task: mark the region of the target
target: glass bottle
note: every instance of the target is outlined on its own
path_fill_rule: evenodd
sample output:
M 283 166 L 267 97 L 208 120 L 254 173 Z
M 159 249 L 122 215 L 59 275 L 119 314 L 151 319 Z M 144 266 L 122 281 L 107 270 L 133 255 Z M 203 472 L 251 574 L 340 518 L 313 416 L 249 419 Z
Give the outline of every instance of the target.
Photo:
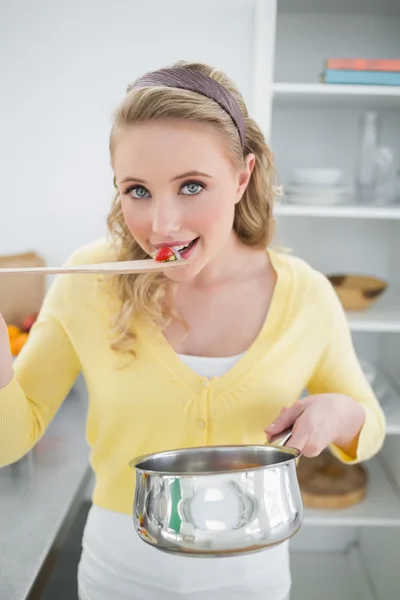
M 376 111 L 367 111 L 362 116 L 361 120 L 358 146 L 357 151 L 357 165 L 356 180 L 358 197 L 360 201 L 370 203 L 374 201 L 374 194 L 376 189 L 377 177 L 377 154 L 379 146 L 380 126 L 378 115 Z

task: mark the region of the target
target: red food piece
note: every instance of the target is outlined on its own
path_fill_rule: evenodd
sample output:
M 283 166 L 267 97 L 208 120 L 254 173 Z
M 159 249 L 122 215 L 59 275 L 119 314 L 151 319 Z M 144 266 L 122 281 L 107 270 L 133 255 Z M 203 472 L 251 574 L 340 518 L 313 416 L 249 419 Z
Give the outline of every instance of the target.
M 175 254 L 171 248 L 166 246 L 161 248 L 160 248 L 157 252 L 154 258 L 154 260 L 158 261 L 159 262 L 164 262 L 172 260 L 177 260 L 177 258 Z

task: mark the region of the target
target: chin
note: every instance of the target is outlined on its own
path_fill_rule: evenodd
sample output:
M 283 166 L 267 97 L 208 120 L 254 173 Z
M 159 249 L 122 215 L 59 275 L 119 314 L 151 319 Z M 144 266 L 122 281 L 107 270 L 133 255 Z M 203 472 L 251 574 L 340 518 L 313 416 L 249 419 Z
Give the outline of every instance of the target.
M 201 248 L 201 244 L 196 244 L 188 256 L 183 255 L 182 258 L 183 261 L 187 260 L 188 264 L 178 269 L 168 270 L 164 272 L 165 276 L 172 281 L 179 283 L 180 282 L 184 283 L 188 282 L 192 280 L 199 274 L 202 269 L 204 265 L 202 265 L 204 256 L 202 255 Z
M 192 280 L 198 273 L 197 268 L 196 270 L 191 267 L 193 266 L 189 264 L 181 269 L 168 270 L 164 272 L 165 275 L 168 279 L 177 283 L 185 283 Z

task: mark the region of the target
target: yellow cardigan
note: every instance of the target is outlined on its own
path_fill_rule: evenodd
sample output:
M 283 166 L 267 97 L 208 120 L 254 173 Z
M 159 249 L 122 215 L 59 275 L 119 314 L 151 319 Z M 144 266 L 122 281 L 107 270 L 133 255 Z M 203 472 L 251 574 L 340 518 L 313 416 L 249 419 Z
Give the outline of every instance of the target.
M 135 474 L 128 464 L 133 457 L 150 452 L 201 445 L 226 444 L 261 444 L 267 441 L 263 430 L 278 414 L 282 406 L 294 403 L 306 388 L 310 394 L 329 392 L 343 393 L 362 403 L 366 411 L 366 419 L 360 437 L 355 461 L 338 448 L 331 449 L 341 461 L 352 462 L 366 460 L 378 452 L 384 440 L 385 424 L 383 413 L 357 361 L 344 312 L 334 291 L 327 279 L 298 258 L 268 250 L 277 275 L 277 282 L 268 316 L 255 341 L 235 366 L 224 375 L 210 380 L 200 376 L 184 364 L 155 326 L 138 318 L 137 326 L 137 357 L 122 368 L 120 354 L 110 349 L 108 334 L 110 314 L 109 296 L 97 275 L 61 275 L 56 278 L 47 295 L 39 317 L 24 348 L 15 363 L 15 376 L 11 383 L 0 391 L 0 466 L 12 463 L 28 452 L 44 433 L 80 371 L 85 377 L 89 394 L 87 421 L 87 437 L 90 448 L 90 459 L 96 480 L 92 501 L 103 508 L 131 514 Z M 110 249 L 103 240 L 78 249 L 68 263 L 100 262 L 113 258 Z

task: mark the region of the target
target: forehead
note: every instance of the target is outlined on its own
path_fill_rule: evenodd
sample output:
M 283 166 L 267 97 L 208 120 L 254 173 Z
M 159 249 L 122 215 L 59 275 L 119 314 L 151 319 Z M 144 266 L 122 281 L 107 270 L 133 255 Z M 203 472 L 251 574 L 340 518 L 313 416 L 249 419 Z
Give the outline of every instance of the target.
M 224 141 L 220 133 L 210 124 L 178 120 L 161 120 L 141 123 L 125 127 L 118 133 L 114 142 L 113 164 L 117 179 L 121 179 L 127 176 L 135 175 L 147 180 L 154 179 L 156 167 L 158 175 L 174 176 L 179 172 L 183 172 L 195 169 L 200 171 L 211 172 L 223 168 L 232 170 L 231 160 Z

